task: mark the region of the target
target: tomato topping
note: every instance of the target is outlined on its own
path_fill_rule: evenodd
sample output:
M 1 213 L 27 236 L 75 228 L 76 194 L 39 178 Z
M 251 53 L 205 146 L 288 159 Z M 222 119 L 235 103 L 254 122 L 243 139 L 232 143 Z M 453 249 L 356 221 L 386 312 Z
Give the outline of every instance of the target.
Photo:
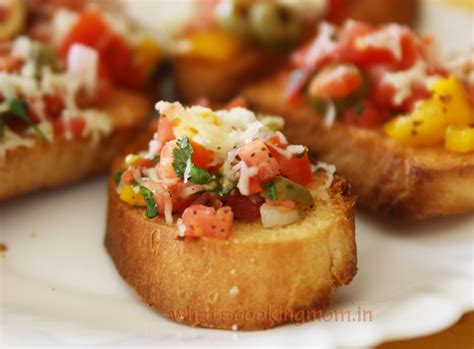
M 230 109 L 238 107 L 244 108 L 248 108 L 248 104 L 245 98 L 238 96 L 240 97 L 235 97 L 235 98 L 228 102 L 225 108 L 228 109 Z
M 368 128 L 373 128 L 377 127 L 381 125 L 386 121 L 388 117 L 388 113 L 377 109 L 375 105 L 370 101 L 364 101 L 351 108 L 347 109 L 344 113 L 344 119 L 347 123 L 361 127 Z
M 210 151 L 206 148 L 200 144 L 193 141 L 190 141 L 193 151 L 191 158 L 192 162 L 196 165 L 207 170 L 212 162 L 211 151 Z
M 65 104 L 63 98 L 58 94 L 50 94 L 43 97 L 43 98 L 45 105 L 46 117 L 55 119 L 60 117 L 65 107 Z
M 235 217 L 242 221 L 247 222 L 252 222 L 260 218 L 260 206 L 266 201 L 263 197 L 259 195 L 244 196 L 239 194 L 240 195 L 229 195 L 226 199 L 226 204 L 231 207 Z
M 84 11 L 79 19 L 73 26 L 62 43 L 59 50 L 62 57 L 66 57 L 71 46 L 76 43 L 81 43 L 97 50 L 99 54 L 100 58 L 101 69 L 105 69 L 115 82 L 121 84 L 134 88 L 140 87 L 144 83 L 143 74 L 134 64 L 131 51 L 124 40 L 112 30 L 99 12 L 93 9 L 89 9 Z
M 259 184 L 264 183 L 279 175 L 281 171 L 280 166 L 272 153 L 264 142 L 260 140 L 255 140 L 245 145 L 238 149 L 238 154 L 248 167 L 256 167 L 258 171 L 255 177 L 258 181 Z
M 231 208 L 227 206 L 222 207 L 216 210 L 214 208 L 201 205 L 194 205 L 185 209 L 182 216 L 183 222 L 186 228 L 186 236 L 203 237 L 207 237 L 223 239 L 227 239 L 231 233 L 233 222 L 233 213 Z
M 57 135 L 64 135 L 68 129 L 71 133 L 73 137 L 81 137 L 84 131 L 86 124 L 85 120 L 81 118 L 76 118 L 71 120 L 66 124 L 65 124 L 63 120 L 56 120 L 53 124 L 54 133 Z
M 158 167 L 158 175 L 161 180 L 168 181 L 179 180 L 173 167 L 174 158 L 173 151 L 176 146 L 176 141 L 168 141 L 163 147 L 161 151 L 160 157 L 160 161 Z
M 175 123 L 172 119 L 164 117 L 160 117 L 158 123 L 158 127 L 157 131 L 158 135 L 158 140 L 163 144 L 167 142 L 175 139 L 175 136 L 173 130 Z
M 148 179 L 142 180 L 142 185 L 149 189 L 153 193 L 153 197 L 159 214 L 163 215 L 167 204 L 172 206 L 172 201 L 171 194 L 164 185 L 158 182 Z
M 270 146 L 270 150 L 274 156 L 277 160 L 281 168 L 282 175 L 286 177 L 292 181 L 302 185 L 306 185 L 310 183 L 312 179 L 312 172 L 310 160 L 308 155 L 306 152 L 304 155 L 300 156 L 295 155 L 289 159 L 279 152 L 274 148 Z
M 135 180 L 134 173 L 133 175 L 133 170 L 130 169 L 122 173 L 121 177 L 120 177 L 122 182 L 126 183 L 124 184 L 129 184 Z
M 0 54 L 0 71 L 2 71 L 10 73 L 18 71 L 21 67 L 23 63 L 21 59 L 13 57 L 9 54 L 7 53 L 5 54 Z M 1 46 L 1 41 L 0 44 Z
M 362 85 L 363 81 L 362 75 L 357 67 L 350 65 L 339 65 L 335 66 L 329 66 L 323 69 L 314 77 L 309 86 L 309 93 L 312 97 L 324 99 L 340 98 L 348 96 L 356 90 Z

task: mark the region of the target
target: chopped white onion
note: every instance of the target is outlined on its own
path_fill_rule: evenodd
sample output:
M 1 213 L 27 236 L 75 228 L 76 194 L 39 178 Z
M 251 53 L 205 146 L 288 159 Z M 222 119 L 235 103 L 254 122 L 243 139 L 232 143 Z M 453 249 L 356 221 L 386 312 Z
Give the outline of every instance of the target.
M 84 86 L 89 96 L 93 97 L 95 93 L 98 77 L 98 66 L 99 58 L 98 53 L 96 50 L 81 44 L 74 44 L 69 51 L 67 61 L 68 72 L 80 81 L 82 86 Z
M 172 205 L 172 203 L 171 198 L 168 198 L 165 203 L 164 208 L 164 215 L 166 223 L 169 225 L 173 224 Z
M 182 219 L 180 217 L 177 221 L 178 235 L 180 237 L 184 237 L 186 234 L 186 228 L 184 224 Z
M 291 209 L 283 208 L 265 203 L 260 207 L 260 212 L 262 223 L 265 228 L 269 228 L 274 227 L 287 225 L 296 222 L 299 218 L 299 212 L 297 208 Z
M 336 113 L 337 113 L 335 105 L 332 101 L 330 101 L 327 106 L 325 115 L 324 120 L 324 124 L 326 127 L 327 128 L 331 128 L 333 125 L 335 121 L 336 117 Z
M 252 167 L 248 168 L 244 161 L 240 161 L 235 167 L 234 165 L 234 169 L 240 169 L 240 175 L 239 180 L 237 186 L 239 190 L 242 195 L 248 195 L 250 194 L 249 189 L 249 180 L 250 178 L 258 173 L 258 168 L 256 167 Z
M 178 196 L 181 197 L 186 197 L 200 192 L 204 190 L 203 186 L 201 185 L 191 185 L 184 187 L 181 191 Z

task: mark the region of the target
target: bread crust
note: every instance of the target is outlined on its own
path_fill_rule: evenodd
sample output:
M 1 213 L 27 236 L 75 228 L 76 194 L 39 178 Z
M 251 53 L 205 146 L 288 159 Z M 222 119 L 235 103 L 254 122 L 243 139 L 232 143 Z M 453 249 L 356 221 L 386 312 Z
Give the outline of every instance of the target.
M 337 122 L 328 130 L 324 125 L 322 119 L 307 102 L 303 100 L 295 105 L 287 105 L 282 96 L 287 76 L 286 71 L 273 78 L 250 87 L 242 93 L 257 111 L 284 116 L 286 121 L 285 133 L 292 143 L 304 144 L 322 160 L 336 165 L 338 171 L 348 179 L 358 197 L 358 203 L 388 217 L 411 220 L 422 219 L 430 217 L 457 214 L 474 210 L 474 153 L 464 154 L 450 152 L 441 147 L 414 148 L 398 144 L 378 130 L 369 130 Z
M 257 49 L 246 46 L 229 59 L 221 62 L 215 62 L 187 55 L 175 55 L 174 60 L 174 76 L 176 92 L 180 99 L 187 103 L 193 103 L 201 98 L 206 98 L 215 103 L 224 103 L 237 94 L 246 85 L 269 75 L 281 67 L 287 60 L 284 54 Z M 390 22 L 396 22 L 406 24 L 413 24 L 418 16 L 419 0 L 359 0 L 352 2 L 344 17 L 351 18 L 376 24 Z
M 331 303 L 331 297 L 336 288 L 351 281 L 357 269 L 353 208 L 355 200 L 346 181 L 337 175 L 329 191 L 329 201 L 317 197 L 315 208 L 308 211 L 302 221 L 283 228 L 263 229 L 260 222 L 249 224 L 235 222 L 232 236 L 227 241 L 209 238 L 177 240 L 177 227 L 166 225 L 162 218 L 147 219 L 143 208 L 133 208 L 119 199 L 113 181 L 109 180 L 109 201 L 105 245 L 120 274 L 136 291 L 144 302 L 166 317 L 188 325 L 213 328 L 248 330 L 263 330 L 288 322 L 303 322 L 319 316 Z M 313 192 L 322 187 L 327 177 L 322 171 L 315 175 L 312 187 Z M 113 171 L 121 168 L 122 158 L 114 166 Z
M 148 100 L 133 92 L 122 90 L 115 90 L 109 102 L 102 110 L 111 116 L 113 124 L 113 130 L 111 134 L 95 142 L 90 138 L 75 139 L 70 141 L 60 138 L 56 139 L 51 143 L 47 143 L 38 139 L 32 147 L 19 147 L 6 152 L 4 160 L 0 165 L 0 201 L 5 200 L 45 188 L 51 188 L 76 182 L 80 180 L 103 172 L 110 164 L 115 156 L 129 140 L 132 135 L 140 128 L 149 112 L 151 106 Z

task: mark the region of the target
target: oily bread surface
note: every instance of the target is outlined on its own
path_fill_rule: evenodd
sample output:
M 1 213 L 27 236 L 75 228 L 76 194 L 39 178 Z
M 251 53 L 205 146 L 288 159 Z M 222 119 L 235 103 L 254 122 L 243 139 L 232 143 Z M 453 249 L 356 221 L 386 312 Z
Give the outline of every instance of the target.
M 441 146 L 437 147 L 416 148 L 399 145 L 379 130 L 369 130 L 337 122 L 329 129 L 325 127 L 321 116 L 303 99 L 295 105 L 287 105 L 282 96 L 287 78 L 287 72 L 282 72 L 274 77 L 249 87 L 242 93 L 256 111 L 284 116 L 286 124 L 284 132 L 292 143 L 304 144 L 323 161 L 335 164 L 338 170 L 351 184 L 360 204 L 386 216 L 408 219 L 421 219 L 433 216 L 441 216 L 474 211 L 474 153 L 465 154 L 449 152 Z
M 116 90 L 107 105 L 102 108 L 112 118 L 113 126 L 112 133 L 96 142 L 89 138 L 76 139 L 69 141 L 62 139 L 55 139 L 51 144 L 39 140 L 31 147 L 20 147 L 7 151 L 4 161 L 0 165 L 0 201 L 45 188 L 50 188 L 72 183 L 104 171 L 118 152 L 129 140 L 132 135 L 140 128 L 149 112 L 151 106 L 147 99 L 133 92 L 122 90 Z
M 144 302 L 165 316 L 188 325 L 223 329 L 258 330 L 270 328 L 286 322 L 302 322 L 318 316 L 330 305 L 332 295 L 336 288 L 351 281 L 357 269 L 353 208 L 355 200 L 346 181 L 337 174 L 328 192 L 324 187 L 327 175 L 323 172 L 317 172 L 310 188 L 315 197 L 316 205 L 304 213 L 304 218 L 294 224 L 284 227 L 264 229 L 260 222 L 249 224 L 235 222 L 231 238 L 227 240 L 210 239 L 206 238 L 178 240 L 176 225 L 166 225 L 162 218 L 147 219 L 143 208 L 134 208 L 119 200 L 113 180 L 109 184 L 109 201 L 105 245 L 121 276 L 133 287 Z M 113 171 L 121 168 L 123 157 L 119 157 Z

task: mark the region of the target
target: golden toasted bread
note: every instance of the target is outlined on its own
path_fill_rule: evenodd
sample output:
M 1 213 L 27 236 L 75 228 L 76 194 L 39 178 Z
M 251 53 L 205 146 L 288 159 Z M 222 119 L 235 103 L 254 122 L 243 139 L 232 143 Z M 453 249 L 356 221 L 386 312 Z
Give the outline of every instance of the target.
M 150 110 L 150 104 L 148 100 L 138 94 L 122 90 L 117 90 L 103 109 L 112 119 L 113 130 L 111 134 L 95 142 L 90 138 L 84 138 L 71 140 L 57 139 L 50 143 L 45 142 L 38 139 L 32 147 L 19 147 L 6 152 L 4 160 L 0 165 L 0 201 L 45 188 L 55 187 L 75 182 L 103 171 L 109 166 L 112 160 L 119 150 L 140 127 L 143 123 Z
M 474 210 L 474 153 L 463 154 L 449 152 L 442 147 L 414 148 L 398 144 L 379 130 L 371 130 L 347 125 L 336 121 L 330 129 L 326 128 L 320 115 L 304 100 L 295 105 L 288 105 L 282 96 L 287 78 L 286 74 L 282 73 L 274 78 L 259 83 L 246 89 L 243 93 L 252 106 L 257 111 L 282 115 L 286 121 L 285 133 L 290 142 L 304 144 L 323 161 L 335 164 L 338 171 L 348 179 L 351 184 L 360 204 L 382 214 L 393 217 L 409 219 L 421 219 L 433 216 L 450 215 Z
M 163 315 L 179 322 L 194 326 L 240 330 L 260 330 L 270 328 L 286 322 L 300 322 L 312 319 L 330 305 L 332 295 L 337 287 L 349 283 L 357 271 L 353 208 L 355 200 L 346 181 L 336 174 L 329 190 L 325 186 L 327 173 L 317 172 L 309 188 L 315 198 L 315 207 L 305 211 L 301 220 L 288 226 L 269 229 L 264 229 L 260 223 L 234 223 L 232 235 L 228 240 L 205 238 L 198 239 L 194 238 L 177 239 L 177 229 L 175 225 L 166 225 L 162 218 L 147 219 L 145 209 L 133 207 L 119 199 L 113 179 L 109 183 L 109 202 L 105 245 L 122 277 L 132 286 L 144 301 Z M 112 173 L 122 168 L 123 156 L 116 160 Z

